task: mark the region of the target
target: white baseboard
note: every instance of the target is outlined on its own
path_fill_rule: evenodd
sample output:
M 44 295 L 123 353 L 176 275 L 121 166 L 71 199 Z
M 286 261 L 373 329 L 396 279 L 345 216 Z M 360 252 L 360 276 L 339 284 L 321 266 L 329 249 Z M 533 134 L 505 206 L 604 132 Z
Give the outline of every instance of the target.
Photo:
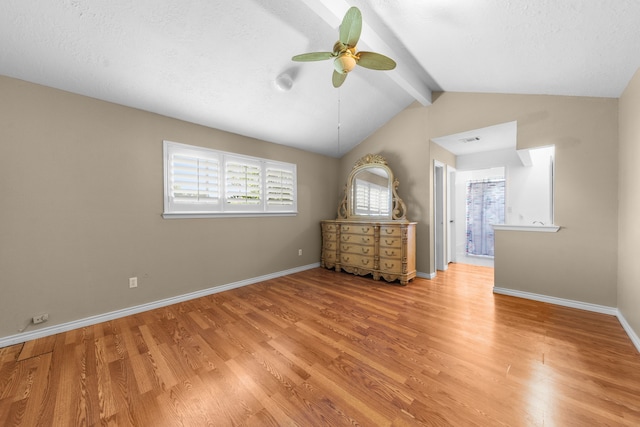
M 436 273 L 429 273 L 417 272 L 416 275 L 416 277 L 427 279 L 429 279 L 430 280 L 435 278 L 436 277 Z
M 639 353 L 640 351 L 640 338 L 625 319 L 622 313 L 618 310 L 617 316 L 619 321 L 629 337 L 636 348 Z
M 56 325 L 0 338 L 0 348 L 76 329 L 147 311 L 158 308 L 237 288 L 272 279 L 319 267 L 321 263 L 316 263 L 307 265 L 227 284 L 185 294 L 106 313 Z
M 567 307 L 574 308 L 605 314 L 616 316 L 618 312 L 617 308 L 571 300 L 544 295 L 497 287 L 494 286 L 493 293 L 511 296 L 553 304 Z
M 625 331 L 638 351 L 640 353 L 640 339 L 621 313 L 618 308 L 594 304 L 560 298 L 503 288 L 493 286 L 493 293 L 523 298 L 573 308 L 615 316 L 616 316 Z

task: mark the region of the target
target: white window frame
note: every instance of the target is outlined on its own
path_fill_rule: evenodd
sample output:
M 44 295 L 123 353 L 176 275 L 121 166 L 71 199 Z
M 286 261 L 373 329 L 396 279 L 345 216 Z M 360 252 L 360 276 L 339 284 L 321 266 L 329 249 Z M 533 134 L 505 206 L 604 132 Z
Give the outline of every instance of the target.
M 295 164 L 248 156 L 168 141 L 163 141 L 164 191 L 164 218 L 194 218 L 256 216 L 292 216 L 297 214 L 297 172 Z M 199 165 L 203 161 L 204 181 L 205 190 L 191 188 L 183 193 L 205 194 L 202 200 L 183 198 L 174 197 L 172 187 L 174 172 L 172 160 L 174 156 L 189 157 Z M 247 199 L 242 203 L 242 192 L 233 198 L 240 203 L 230 203 L 231 192 L 226 188 L 233 178 L 227 166 L 233 163 L 246 165 L 250 173 L 259 175 L 259 192 L 254 186 L 253 191 L 245 192 Z M 215 191 L 216 174 L 215 167 L 205 168 L 218 163 L 217 178 L 218 189 Z M 274 180 L 272 171 L 280 171 L 280 179 Z M 260 195 L 254 204 L 252 200 L 253 195 Z M 236 187 L 242 189 L 243 182 L 238 182 Z M 279 192 L 275 199 L 269 195 L 273 195 L 274 191 Z M 197 172 L 201 171 L 197 165 Z

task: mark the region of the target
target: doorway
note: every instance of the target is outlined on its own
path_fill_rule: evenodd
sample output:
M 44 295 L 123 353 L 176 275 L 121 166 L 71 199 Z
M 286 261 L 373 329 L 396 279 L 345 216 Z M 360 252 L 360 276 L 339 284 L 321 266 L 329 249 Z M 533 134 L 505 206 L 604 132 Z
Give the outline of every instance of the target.
M 456 211 L 454 224 L 456 231 L 455 250 L 457 262 L 462 263 L 490 267 L 494 267 L 493 246 L 493 229 L 490 224 L 504 222 L 505 208 L 504 183 L 505 177 L 505 167 L 463 171 L 457 171 L 455 181 L 456 192 L 454 204 Z M 502 183 L 502 193 L 498 190 Z

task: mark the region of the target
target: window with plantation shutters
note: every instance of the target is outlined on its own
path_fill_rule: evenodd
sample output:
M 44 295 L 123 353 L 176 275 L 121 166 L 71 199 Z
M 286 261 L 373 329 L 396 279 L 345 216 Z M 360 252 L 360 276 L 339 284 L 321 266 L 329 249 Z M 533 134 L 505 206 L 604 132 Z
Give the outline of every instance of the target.
M 280 162 L 165 141 L 163 146 L 164 150 L 164 176 L 165 184 L 164 217 L 242 216 L 246 215 L 293 214 L 297 213 L 296 179 L 296 164 Z
M 275 211 L 282 210 L 286 211 L 295 206 L 295 169 L 289 164 L 279 164 L 271 162 L 266 164 L 266 181 L 265 185 L 267 209 Z
M 219 203 L 220 194 L 219 183 L 219 163 L 217 159 L 201 158 L 187 155 L 175 154 L 171 157 L 171 164 L 174 171 L 170 185 L 171 196 L 174 201 L 185 203 L 192 203 L 215 204 Z
M 262 204 L 262 185 L 261 166 L 259 161 L 255 161 L 251 159 L 231 156 L 226 156 L 225 163 L 225 200 L 227 205 L 235 206 L 237 209 L 244 210 L 246 206 L 256 206 Z

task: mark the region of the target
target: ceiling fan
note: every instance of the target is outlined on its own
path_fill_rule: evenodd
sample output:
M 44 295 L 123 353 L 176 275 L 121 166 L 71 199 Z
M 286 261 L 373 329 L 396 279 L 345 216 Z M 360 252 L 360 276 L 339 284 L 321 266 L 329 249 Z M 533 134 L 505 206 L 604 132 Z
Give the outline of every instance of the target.
M 354 69 L 356 64 L 369 69 L 378 70 L 393 70 L 396 66 L 395 61 L 379 53 L 362 51 L 356 53 L 356 45 L 360 37 L 362 26 L 362 18 L 360 10 L 356 7 L 352 7 L 346 12 L 339 29 L 339 39 L 334 45 L 332 52 L 314 52 L 297 55 L 291 58 L 292 60 L 302 62 L 326 60 L 334 58 L 334 69 L 332 79 L 333 86 L 336 88 L 340 87 L 346 79 L 348 73 Z

